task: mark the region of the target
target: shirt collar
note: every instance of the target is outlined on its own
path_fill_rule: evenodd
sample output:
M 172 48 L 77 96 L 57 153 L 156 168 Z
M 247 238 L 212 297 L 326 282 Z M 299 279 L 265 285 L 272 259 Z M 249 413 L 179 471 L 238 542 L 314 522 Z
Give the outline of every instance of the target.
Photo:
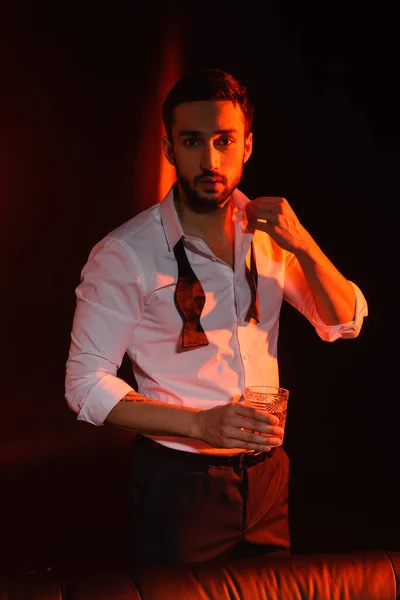
M 176 183 L 174 183 L 160 203 L 160 216 L 169 250 L 172 251 L 175 245 L 184 234 L 179 217 L 174 204 L 174 190 Z M 244 228 L 247 222 L 245 214 L 245 207 L 250 200 L 239 190 L 236 187 L 231 196 L 231 201 L 234 206 L 233 215 L 234 222 L 241 223 Z

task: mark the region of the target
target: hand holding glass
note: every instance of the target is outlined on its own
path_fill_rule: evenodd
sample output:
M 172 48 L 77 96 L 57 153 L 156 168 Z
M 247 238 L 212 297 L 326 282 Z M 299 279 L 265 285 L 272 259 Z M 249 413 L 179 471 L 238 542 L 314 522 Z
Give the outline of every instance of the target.
M 289 390 L 280 387 L 272 386 L 264 386 L 246 386 L 244 392 L 244 406 L 249 406 L 272 414 L 279 419 L 279 425 L 283 430 L 285 427 L 287 411 L 287 406 L 289 395 Z M 283 434 L 279 435 L 274 434 L 274 435 L 262 433 L 267 438 L 279 437 L 283 441 Z

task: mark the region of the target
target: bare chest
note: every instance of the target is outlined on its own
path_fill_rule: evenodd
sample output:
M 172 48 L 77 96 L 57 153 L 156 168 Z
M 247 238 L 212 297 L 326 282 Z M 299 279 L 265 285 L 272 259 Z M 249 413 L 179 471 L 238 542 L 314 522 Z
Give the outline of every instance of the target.
M 220 242 L 217 240 L 207 240 L 207 243 L 210 249 L 216 257 L 228 264 L 233 270 L 234 266 L 234 250 L 232 241 L 226 242 Z

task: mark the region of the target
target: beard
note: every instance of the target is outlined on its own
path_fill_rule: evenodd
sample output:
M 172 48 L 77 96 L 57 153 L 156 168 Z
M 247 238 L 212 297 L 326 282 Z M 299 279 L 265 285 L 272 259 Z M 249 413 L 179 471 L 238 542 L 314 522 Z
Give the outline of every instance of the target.
M 177 179 L 186 197 L 186 203 L 193 212 L 205 214 L 215 212 L 224 205 L 240 182 L 243 175 L 243 164 L 240 171 L 230 184 L 227 183 L 226 178 L 209 171 L 205 171 L 200 175 L 191 180 L 183 175 L 176 163 L 175 164 Z M 199 181 L 206 177 L 215 177 L 222 183 L 223 187 L 222 191 L 217 193 L 198 192 L 195 187 Z

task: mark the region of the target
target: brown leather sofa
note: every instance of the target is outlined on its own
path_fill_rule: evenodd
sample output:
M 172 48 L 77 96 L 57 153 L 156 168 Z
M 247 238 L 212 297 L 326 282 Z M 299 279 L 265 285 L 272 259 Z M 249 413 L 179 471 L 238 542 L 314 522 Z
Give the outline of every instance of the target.
M 55 577 L 51 573 L 47 577 L 35 575 L 0 583 L 0 600 L 393 600 L 400 597 L 400 552 L 368 551 L 361 552 L 309 555 L 293 555 L 289 557 L 263 557 L 240 559 L 225 562 L 167 567 L 138 567 L 129 572 L 125 569 Z

